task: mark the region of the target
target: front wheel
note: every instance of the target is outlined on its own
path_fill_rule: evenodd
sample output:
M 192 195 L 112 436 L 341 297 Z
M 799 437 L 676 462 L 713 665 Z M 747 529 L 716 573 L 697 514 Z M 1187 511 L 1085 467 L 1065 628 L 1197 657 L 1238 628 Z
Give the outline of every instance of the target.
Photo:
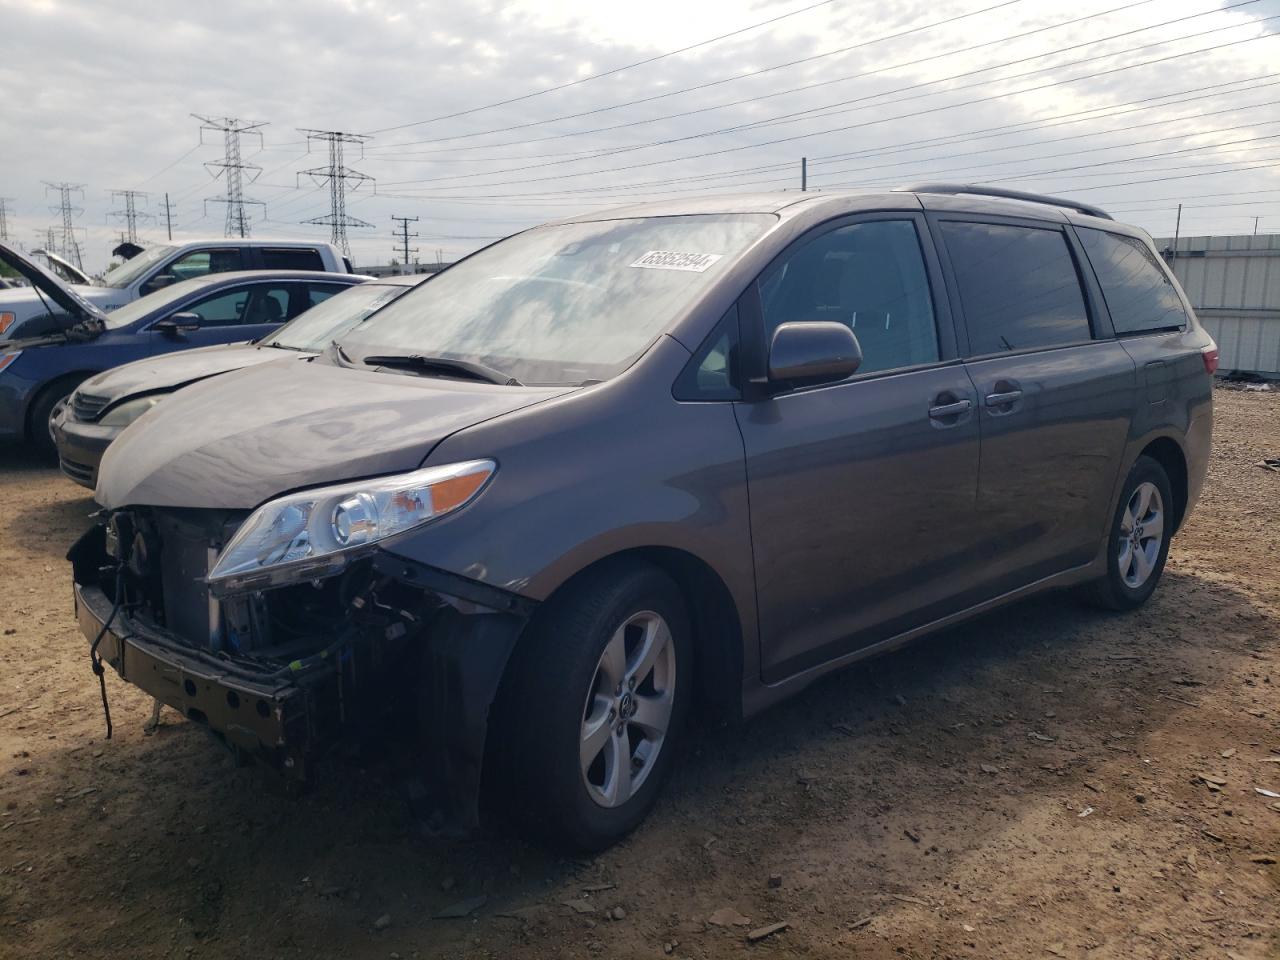
M 1173 532 L 1172 499 L 1171 486 L 1165 469 L 1154 459 L 1144 456 L 1138 458 L 1126 479 L 1112 522 L 1107 541 L 1107 573 L 1087 586 L 1089 599 L 1101 606 L 1115 610 L 1133 609 L 1145 602 L 1155 590 L 1164 569 Z
M 29 436 L 32 445 L 43 458 L 56 463 L 58 457 L 53 425 L 54 418 L 70 399 L 80 382 L 80 378 L 65 378 L 48 386 L 40 393 L 32 404 L 30 414 Z
M 611 565 L 570 586 L 567 595 L 552 600 L 521 645 L 510 666 L 498 734 L 503 742 L 511 804 L 527 822 L 573 848 L 591 851 L 610 846 L 637 826 L 652 807 L 668 773 L 684 722 L 693 677 L 688 618 L 679 589 L 663 572 L 647 565 Z

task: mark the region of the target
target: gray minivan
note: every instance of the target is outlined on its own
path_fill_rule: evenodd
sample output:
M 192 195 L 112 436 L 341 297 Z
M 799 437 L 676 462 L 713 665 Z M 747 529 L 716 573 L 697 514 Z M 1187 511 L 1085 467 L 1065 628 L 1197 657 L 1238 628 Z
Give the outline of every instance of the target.
M 884 193 L 758 195 L 649 204 L 533 228 L 479 251 L 397 300 L 308 362 L 250 368 L 188 387 L 136 420 L 105 453 L 96 491 L 101 521 L 72 548 L 76 609 L 94 659 L 209 729 L 236 751 L 299 778 L 322 747 L 386 714 L 417 717 L 422 769 L 440 809 L 462 824 L 476 821 L 479 796 L 510 797 L 530 825 L 578 848 L 602 848 L 638 825 L 656 799 L 694 705 L 733 718 L 757 712 L 836 668 L 1040 590 L 1073 586 L 1117 611 L 1143 604 L 1158 584 L 1171 540 L 1201 492 L 1209 450 L 1216 350 L 1147 235 L 1084 203 L 981 187 L 935 184 Z

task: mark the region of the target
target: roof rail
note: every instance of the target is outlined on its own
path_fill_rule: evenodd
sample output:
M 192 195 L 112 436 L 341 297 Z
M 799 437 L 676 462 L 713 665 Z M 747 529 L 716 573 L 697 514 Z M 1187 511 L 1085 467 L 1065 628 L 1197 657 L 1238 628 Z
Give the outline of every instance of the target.
M 894 188 L 895 192 L 923 193 L 949 195 L 971 195 L 1020 200 L 1050 205 L 1073 210 L 1088 215 L 1110 220 L 1114 219 L 1111 215 L 1101 208 L 1082 202 L 1045 195 L 990 186 L 943 183 L 919 183 Z

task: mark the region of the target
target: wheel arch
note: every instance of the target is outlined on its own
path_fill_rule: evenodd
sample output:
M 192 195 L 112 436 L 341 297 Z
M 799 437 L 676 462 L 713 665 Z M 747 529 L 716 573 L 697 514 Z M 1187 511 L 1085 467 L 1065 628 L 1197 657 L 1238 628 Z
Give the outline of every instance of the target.
M 100 372 L 94 369 L 87 369 L 79 371 L 73 371 L 60 374 L 43 383 L 37 388 L 30 391 L 23 415 L 24 438 L 28 443 L 34 438 L 32 418 L 35 410 L 43 399 L 47 397 L 50 392 L 62 385 L 78 384 Z
M 1189 493 L 1188 482 L 1188 468 L 1186 456 L 1178 442 L 1169 436 L 1160 436 L 1147 443 L 1140 452 L 1138 456 L 1147 456 L 1161 465 L 1169 479 L 1174 499 L 1173 508 L 1173 529 L 1171 535 L 1179 530 L 1186 513 Z
M 739 718 L 743 709 L 741 696 L 744 656 L 743 626 L 732 594 L 727 584 L 708 562 L 687 550 L 674 546 L 633 546 L 598 558 L 579 569 L 557 586 L 530 619 L 525 631 L 535 624 L 541 611 L 553 608 L 558 598 L 566 596 L 585 580 L 610 568 L 644 564 L 658 568 L 669 576 L 680 590 L 692 626 L 695 685 L 695 708 L 718 719 L 731 720 Z

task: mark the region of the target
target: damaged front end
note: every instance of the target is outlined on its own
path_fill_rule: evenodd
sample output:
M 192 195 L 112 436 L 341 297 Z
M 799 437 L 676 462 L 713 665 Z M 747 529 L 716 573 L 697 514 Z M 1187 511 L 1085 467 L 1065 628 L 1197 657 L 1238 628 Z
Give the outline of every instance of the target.
M 76 612 L 82 633 L 97 646 L 97 655 L 125 680 L 205 727 L 241 758 L 258 760 L 293 781 L 305 780 L 315 757 L 341 738 L 366 732 L 408 704 L 421 733 L 421 772 L 431 792 L 432 805 L 456 826 L 474 826 L 489 710 L 509 654 L 533 606 L 530 600 L 374 549 L 329 575 L 294 583 L 232 593 L 211 589 L 207 577 L 217 557 L 246 519 L 246 512 L 142 507 L 110 511 L 71 548 Z

